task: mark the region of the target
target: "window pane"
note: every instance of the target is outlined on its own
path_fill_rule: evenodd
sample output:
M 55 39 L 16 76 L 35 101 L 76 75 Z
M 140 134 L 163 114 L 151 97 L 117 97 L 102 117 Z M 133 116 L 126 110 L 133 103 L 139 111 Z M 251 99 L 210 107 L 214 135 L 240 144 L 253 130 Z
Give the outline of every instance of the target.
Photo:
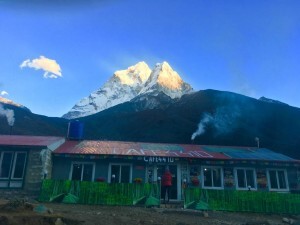
M 273 189 L 278 189 L 278 188 L 277 182 L 276 171 L 269 171 L 270 181 L 270 187 Z
M 16 153 L 15 169 L 14 170 L 13 178 L 23 178 L 24 169 L 25 167 L 26 153 Z
M 23 183 L 22 179 L 20 182 L 20 180 L 18 181 L 10 181 L 9 186 L 10 187 L 17 188 L 21 188 Z
M 72 177 L 71 179 L 74 180 L 81 180 L 82 164 L 73 164 Z
M 208 187 L 212 187 L 212 178 L 211 169 L 207 168 L 205 168 L 204 171 L 204 186 Z
M 111 181 L 113 182 L 115 182 L 119 183 L 120 175 L 120 166 L 118 165 L 112 165 L 111 168 L 111 176 L 113 176 L 114 174 L 115 178 L 114 181 L 112 177 Z
M 84 164 L 83 176 L 82 180 L 85 181 L 92 181 L 93 169 L 93 165 L 91 164 Z
M 244 172 L 244 170 L 238 169 L 237 171 L 238 187 L 241 188 L 246 188 L 246 182 Z
M 0 178 L 9 178 L 10 171 L 12 162 L 13 155 L 12 153 L 4 152 L 3 155 L 2 161 L 0 169 Z
M 287 187 L 285 177 L 284 171 L 278 171 L 277 170 L 278 174 L 279 188 L 282 189 L 286 189 Z
M 121 174 L 122 172 L 121 177 L 121 183 L 129 183 L 130 181 L 130 166 L 128 165 L 125 166 L 125 165 L 121 167 Z
M 0 181 L 0 188 L 4 188 L 8 187 L 9 181 Z
M 250 188 L 255 188 L 254 175 L 254 171 L 252 170 L 246 170 L 247 187 L 250 186 L 252 187 Z
M 212 170 L 213 172 L 213 186 L 216 187 L 221 187 L 221 170 L 220 168 L 217 168 Z

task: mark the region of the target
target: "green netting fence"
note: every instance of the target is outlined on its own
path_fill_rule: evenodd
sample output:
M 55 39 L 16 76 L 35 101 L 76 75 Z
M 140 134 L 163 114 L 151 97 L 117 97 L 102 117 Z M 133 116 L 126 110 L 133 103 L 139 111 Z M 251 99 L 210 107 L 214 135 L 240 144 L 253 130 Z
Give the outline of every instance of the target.
M 60 180 L 49 180 L 51 179 L 43 181 L 39 198 L 39 201 L 46 202 L 60 202 L 67 203 L 111 205 L 134 205 L 141 204 L 147 206 L 160 206 L 160 183 L 115 183 L 93 182 L 82 181 Z
M 184 190 L 184 207 L 187 208 L 202 210 L 206 209 L 211 210 L 235 211 L 246 212 L 272 213 L 287 214 L 300 214 L 300 194 L 283 193 L 271 192 L 241 191 L 223 190 L 211 190 L 196 188 L 188 188 Z

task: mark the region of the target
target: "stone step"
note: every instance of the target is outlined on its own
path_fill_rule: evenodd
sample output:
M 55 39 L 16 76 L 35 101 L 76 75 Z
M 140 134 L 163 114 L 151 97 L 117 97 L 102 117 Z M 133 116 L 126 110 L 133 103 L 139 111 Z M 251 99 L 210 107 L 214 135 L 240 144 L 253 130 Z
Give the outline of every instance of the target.
M 177 208 L 183 208 L 183 202 L 179 201 L 173 202 L 164 203 L 163 200 L 160 205 L 160 208 L 174 208 L 172 209 Z

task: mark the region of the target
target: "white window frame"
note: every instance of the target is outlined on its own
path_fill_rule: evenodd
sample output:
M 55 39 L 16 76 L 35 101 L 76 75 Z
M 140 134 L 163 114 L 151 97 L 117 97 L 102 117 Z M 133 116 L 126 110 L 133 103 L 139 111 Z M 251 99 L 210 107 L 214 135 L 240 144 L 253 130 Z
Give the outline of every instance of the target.
M 289 186 L 287 173 L 286 169 L 268 168 L 267 171 L 267 176 L 269 191 L 286 192 L 290 191 L 289 190 Z M 276 171 L 276 176 L 277 184 L 278 188 L 279 186 L 278 171 L 283 171 L 284 173 L 286 185 L 287 188 L 283 189 L 277 188 L 271 188 L 270 171 Z
M 72 180 L 73 169 L 73 165 L 76 164 L 82 164 L 84 166 L 86 164 L 92 165 L 93 167 L 92 176 L 92 180 L 90 181 L 94 181 L 95 173 L 95 162 L 81 162 L 75 161 L 71 163 L 71 166 L 69 176 L 69 180 Z M 83 170 L 85 169 L 82 169 L 81 174 L 81 180 L 79 181 L 82 181 L 83 177 Z
M 213 189 L 220 190 L 224 189 L 224 179 L 223 168 L 219 166 L 202 166 L 201 169 L 201 185 L 203 189 Z M 210 186 L 206 186 L 204 185 L 204 181 L 205 177 L 204 176 L 204 172 L 205 168 L 210 169 L 220 169 L 221 181 L 221 187 Z M 213 181 L 212 182 L 213 184 Z
M 130 172 L 129 179 L 129 183 L 132 183 L 132 164 L 130 163 L 109 163 L 108 178 L 108 182 L 111 183 L 112 179 L 111 168 L 113 165 L 122 166 L 130 166 Z M 116 183 L 120 183 L 120 180 L 119 181 Z M 119 179 L 121 179 L 121 175 L 120 177 Z
M 7 151 L 3 151 L 2 153 L 1 151 L 0 160 L 0 166 L 1 164 L 2 166 L 3 156 L 5 153 L 10 153 L 12 154 L 11 165 L 10 165 L 8 177 L 1 177 L 0 179 L 2 180 L 7 179 L 7 180 L 11 178 L 9 177 L 13 174 L 11 172 L 12 168 L 15 155 L 14 152 Z
M 0 188 L 21 188 L 23 187 L 24 179 L 26 171 L 27 160 L 28 156 L 28 152 L 26 151 L 1 151 L 0 154 L 0 162 L 2 166 L 3 156 L 6 153 L 12 153 L 11 166 L 10 164 L 9 172 L 9 176 L 0 178 L 0 184 L 1 182 Z M 23 171 L 22 176 L 21 178 L 17 178 L 13 177 L 15 172 L 16 166 L 16 161 L 19 154 L 25 154 L 25 158 L 23 166 Z
M 27 152 L 23 151 L 17 151 L 16 153 L 15 151 L 13 162 L 14 160 L 11 173 L 10 177 L 11 175 L 11 180 L 23 180 L 24 178 L 25 169 L 27 157 Z M 13 177 L 15 170 L 17 155 L 21 153 L 25 153 L 25 159 L 23 167 L 23 171 L 22 178 L 15 178 Z
M 253 173 L 254 183 L 255 187 L 251 187 L 250 191 L 251 190 L 257 190 L 257 185 L 256 172 L 255 168 L 245 167 L 236 167 L 238 168 L 234 168 L 235 184 L 237 185 L 235 185 L 237 190 L 249 190 L 248 187 L 248 183 L 245 188 L 239 187 L 238 184 L 238 179 L 237 170 L 243 170 L 244 172 L 244 177 L 246 174 L 245 175 L 246 171 L 247 170 L 251 170 Z M 247 183 L 247 178 L 246 181 Z

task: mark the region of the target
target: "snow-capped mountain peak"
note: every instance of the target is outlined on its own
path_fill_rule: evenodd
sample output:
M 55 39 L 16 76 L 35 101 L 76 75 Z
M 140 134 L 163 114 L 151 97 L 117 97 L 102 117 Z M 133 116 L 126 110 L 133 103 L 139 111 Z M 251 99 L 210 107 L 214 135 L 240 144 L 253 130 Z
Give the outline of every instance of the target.
M 16 106 L 19 107 L 25 107 L 23 105 L 16 103 L 9 99 L 5 98 L 4 98 L 0 96 L 0 103 L 3 103 Z
M 80 100 L 67 114 L 63 115 L 64 118 L 71 119 L 90 115 L 101 111 L 116 105 L 129 101 L 138 96 L 150 94 L 155 97 L 158 93 L 162 92 L 172 98 L 179 98 L 184 94 L 191 92 L 192 90 L 191 86 L 183 81 L 180 77 L 177 72 L 175 72 L 167 62 L 158 63 L 152 71 L 145 62 L 140 62 L 135 65 L 129 67 L 125 70 L 118 70 L 113 75 L 103 86 L 103 87 L 92 93 L 87 97 Z
M 161 73 L 160 71 L 157 81 L 159 84 L 172 90 L 179 90 L 181 87 L 183 83 L 183 81 L 176 71 L 173 70 L 167 62 L 163 62 L 163 63 L 159 65 Z
M 125 70 L 120 70 L 115 72 L 114 75 L 119 78 L 121 84 L 127 84 L 125 85 L 135 86 L 142 83 L 142 84 L 146 82 L 146 81 L 149 77 L 151 72 L 151 70 L 147 64 L 143 61 L 142 61 L 133 66 L 129 67 Z
M 141 90 L 140 94 L 147 93 L 155 91 L 160 91 L 164 93 L 172 98 L 179 98 L 184 94 L 188 93 L 192 91 L 192 87 L 188 84 L 183 81 L 177 72 L 172 69 L 170 65 L 166 62 L 162 62 L 164 63 L 157 63 L 145 85 L 143 89 Z
M 24 109 L 28 111 L 30 111 L 28 108 L 22 105 L 11 100 L 0 96 L 0 106 L 1 104 L 1 103 L 14 106 Z

